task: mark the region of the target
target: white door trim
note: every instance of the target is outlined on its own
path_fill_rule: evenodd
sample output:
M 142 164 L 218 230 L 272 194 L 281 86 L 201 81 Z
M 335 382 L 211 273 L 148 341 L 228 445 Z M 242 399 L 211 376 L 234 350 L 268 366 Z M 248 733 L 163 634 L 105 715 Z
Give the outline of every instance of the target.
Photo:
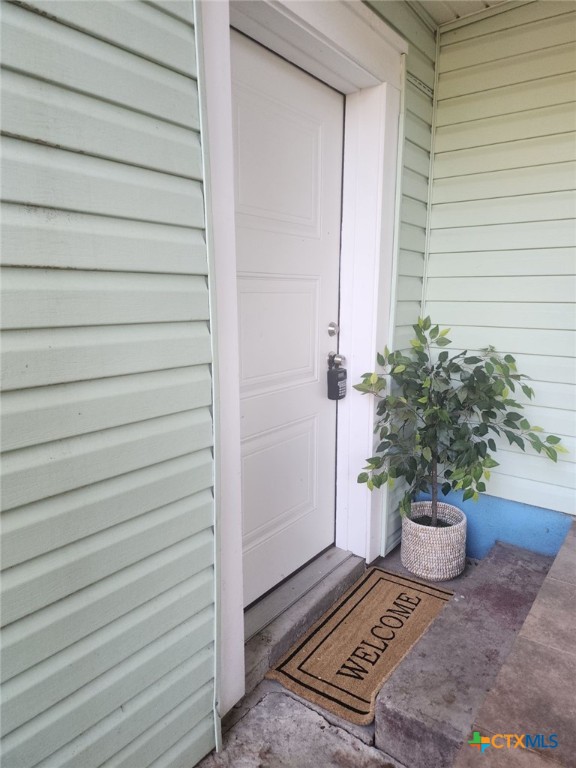
M 333 1 L 249 0 L 226 2 L 196 0 L 200 75 L 200 86 L 207 197 L 213 330 L 215 340 L 216 492 L 219 629 L 217 679 L 219 715 L 224 715 L 243 694 L 244 676 L 243 653 L 241 508 L 237 330 L 234 200 L 229 24 L 346 94 L 341 286 L 340 351 L 347 356 L 349 395 L 339 403 L 338 425 L 336 545 L 371 561 L 381 552 L 382 516 L 386 506 L 385 492 L 371 496 L 355 481 L 364 459 L 372 453 L 374 404 L 350 388 L 363 372 L 374 368 L 375 350 L 392 340 L 392 283 L 394 274 L 396 169 L 397 163 L 402 57 L 408 45 L 359 0 Z

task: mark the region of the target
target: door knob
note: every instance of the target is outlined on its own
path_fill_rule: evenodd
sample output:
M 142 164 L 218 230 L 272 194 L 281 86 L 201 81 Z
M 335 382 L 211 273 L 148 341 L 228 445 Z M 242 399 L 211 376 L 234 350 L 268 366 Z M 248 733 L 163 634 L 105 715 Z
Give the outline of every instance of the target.
M 328 335 L 332 337 L 333 337 L 339 334 L 339 326 L 338 324 L 334 322 L 330 322 L 328 326 Z

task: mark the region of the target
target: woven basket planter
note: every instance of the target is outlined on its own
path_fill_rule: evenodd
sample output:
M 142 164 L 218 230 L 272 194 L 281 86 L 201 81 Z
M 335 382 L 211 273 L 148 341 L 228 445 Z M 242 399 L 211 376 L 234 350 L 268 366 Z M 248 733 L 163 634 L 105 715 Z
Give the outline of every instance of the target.
M 447 527 L 431 527 L 418 524 L 413 520 L 423 516 L 431 516 L 431 502 L 414 502 L 411 506 L 411 518 L 402 517 L 401 562 L 412 573 L 429 581 L 443 581 L 451 579 L 461 574 L 465 566 L 466 518 L 462 511 L 449 504 L 438 502 L 438 517 L 451 525 Z

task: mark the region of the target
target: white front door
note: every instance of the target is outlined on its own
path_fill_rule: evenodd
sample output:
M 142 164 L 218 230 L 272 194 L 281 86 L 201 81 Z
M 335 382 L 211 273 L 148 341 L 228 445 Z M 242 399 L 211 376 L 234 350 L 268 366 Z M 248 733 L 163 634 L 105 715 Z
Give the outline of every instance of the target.
M 242 461 L 244 600 L 248 605 L 334 542 L 336 402 L 326 399 L 327 354 L 337 348 L 337 341 L 328 335 L 328 323 L 338 321 L 338 307 L 344 96 L 239 33 L 232 32 L 232 67 L 235 158 Z

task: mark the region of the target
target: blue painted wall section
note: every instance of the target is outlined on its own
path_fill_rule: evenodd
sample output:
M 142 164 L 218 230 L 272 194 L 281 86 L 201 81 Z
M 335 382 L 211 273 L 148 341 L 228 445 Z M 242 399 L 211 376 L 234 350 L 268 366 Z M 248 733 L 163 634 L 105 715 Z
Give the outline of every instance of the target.
M 467 556 L 478 559 L 485 557 L 497 540 L 530 550 L 545 555 L 556 555 L 565 538 L 574 518 L 567 514 L 483 494 L 477 502 L 470 500 L 462 502 L 462 492 L 453 492 L 446 496 L 439 493 L 439 500 L 452 504 L 463 511 L 467 518 Z M 430 499 L 429 495 L 422 494 L 419 498 Z

